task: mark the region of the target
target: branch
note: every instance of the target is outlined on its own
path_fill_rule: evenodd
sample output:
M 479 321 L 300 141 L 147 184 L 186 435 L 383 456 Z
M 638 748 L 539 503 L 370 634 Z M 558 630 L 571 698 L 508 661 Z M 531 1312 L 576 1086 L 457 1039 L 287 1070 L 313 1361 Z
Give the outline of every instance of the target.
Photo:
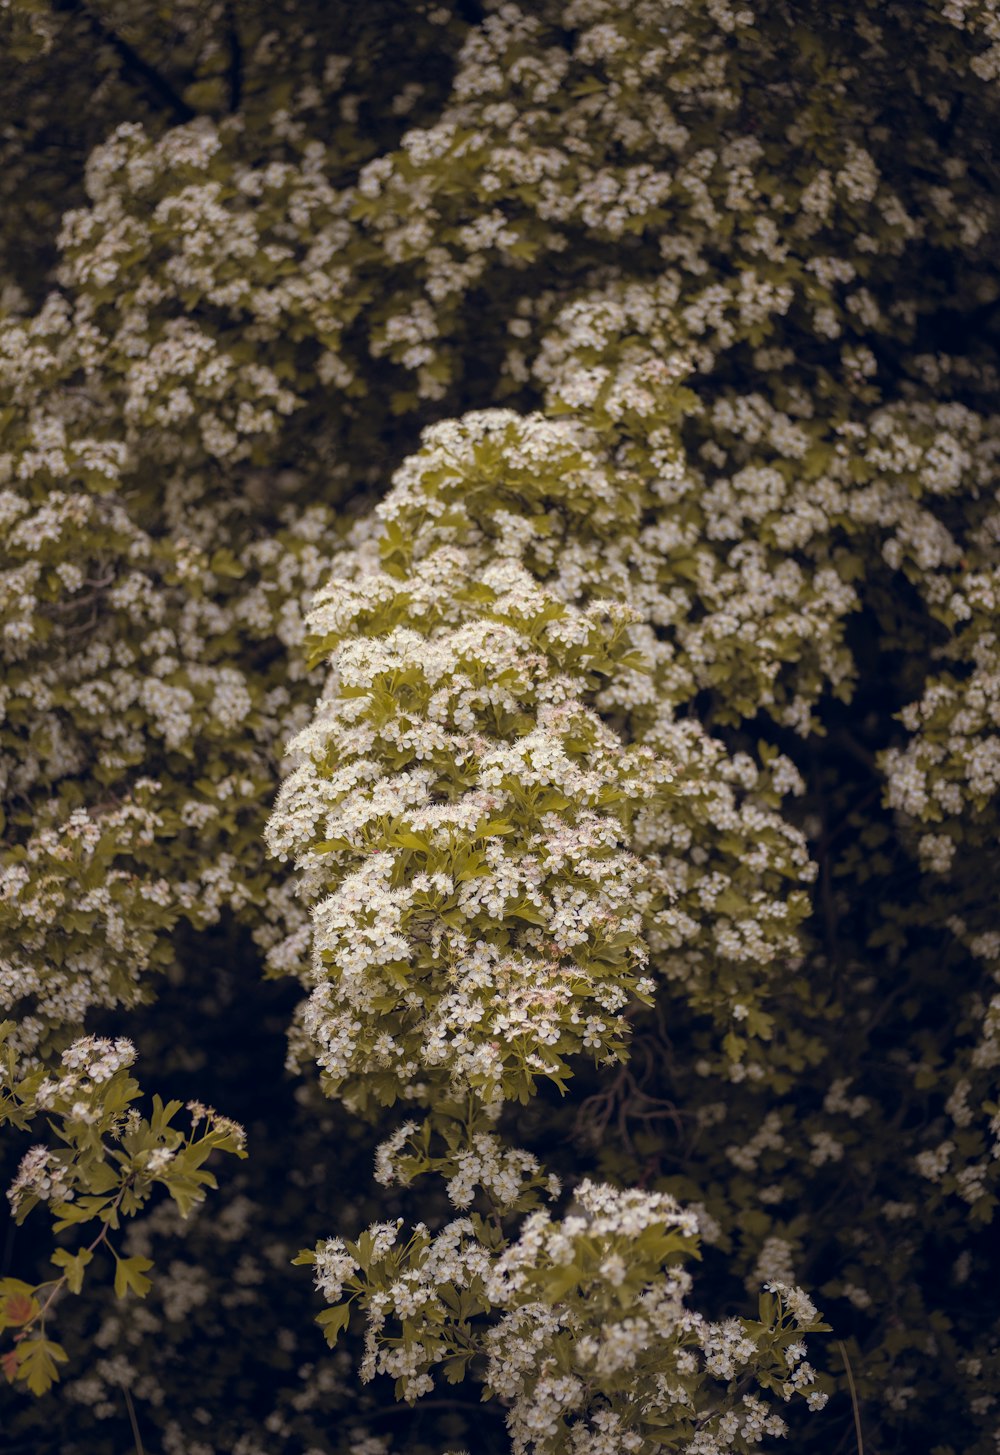
M 124 72 L 130 73 L 145 85 L 146 90 L 155 98 L 157 105 L 171 111 L 176 125 L 192 121 L 197 114 L 180 96 L 166 78 L 135 51 L 130 44 L 89 9 L 83 0 L 64 0 L 65 9 L 85 20 L 98 40 L 109 45 L 120 58 Z
M 496 1415 L 493 1409 L 484 1409 L 482 1404 L 476 1404 L 456 1399 L 439 1398 L 429 1400 L 421 1399 L 413 1405 L 403 1404 L 387 1406 L 372 1411 L 366 1416 L 370 1419 L 391 1418 L 400 1415 L 419 1415 L 428 1410 L 442 1410 L 459 1411 L 479 1419 L 485 1414 Z
M 14 1335 L 15 1342 L 21 1341 L 37 1323 L 42 1336 L 45 1330 L 45 1317 L 50 1307 L 67 1282 L 68 1274 L 64 1273 L 58 1278 L 37 1286 L 42 1287 L 51 1282 L 51 1290 L 36 1314 L 22 1326 L 18 1333 Z M 106 1242 L 110 1228 L 110 1221 L 105 1221 L 103 1229 L 87 1247 L 86 1251 L 92 1253 L 102 1244 Z M 111 1208 L 112 1215 L 121 1204 L 127 1189 L 127 1184 L 122 1186 Z
M 231 113 L 236 113 L 241 106 L 243 87 L 243 54 L 234 5 L 230 1 L 226 6 L 227 25 L 230 53 L 230 62 L 228 70 L 230 101 L 229 109 Z
M 136 1455 L 145 1455 L 131 1393 L 127 1385 L 121 1386 L 131 1426 L 135 1447 Z

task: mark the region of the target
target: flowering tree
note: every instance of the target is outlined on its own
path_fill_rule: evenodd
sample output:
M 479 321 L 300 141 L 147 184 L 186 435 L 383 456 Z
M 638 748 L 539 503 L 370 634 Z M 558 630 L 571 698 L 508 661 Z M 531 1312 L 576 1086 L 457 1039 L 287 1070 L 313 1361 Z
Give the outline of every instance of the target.
M 702 0 L 549 0 L 531 5 L 236 3 L 7 0 L 0 254 L 0 765 L 6 842 L 0 855 L 0 1120 L 9 1124 L 11 1236 L 0 1275 L 0 1341 L 15 1448 L 93 1455 L 145 1440 L 170 1454 L 442 1455 L 463 1448 L 531 1455 L 744 1451 L 788 1432 L 803 1450 L 990 1452 L 1000 1385 L 995 1310 L 976 1294 L 998 1270 L 990 1234 L 1000 1158 L 1000 939 L 993 902 L 1000 702 L 995 134 L 1000 10 L 982 3 L 772 5 Z M 319 1334 L 291 1260 L 314 1268 Z M 291 1081 L 269 1058 L 283 1020 Z M 147 1105 L 132 1072 L 138 1052 L 157 1093 Z

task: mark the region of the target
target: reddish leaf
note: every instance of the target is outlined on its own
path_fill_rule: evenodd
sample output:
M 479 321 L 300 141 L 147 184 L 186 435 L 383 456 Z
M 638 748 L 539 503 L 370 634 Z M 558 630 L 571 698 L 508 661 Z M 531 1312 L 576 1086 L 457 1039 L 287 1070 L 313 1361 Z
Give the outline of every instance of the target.
M 37 1311 L 37 1301 L 28 1295 L 21 1293 L 10 1294 L 4 1301 L 3 1310 L 6 1320 L 13 1325 L 22 1325 L 29 1322 L 34 1316 Z

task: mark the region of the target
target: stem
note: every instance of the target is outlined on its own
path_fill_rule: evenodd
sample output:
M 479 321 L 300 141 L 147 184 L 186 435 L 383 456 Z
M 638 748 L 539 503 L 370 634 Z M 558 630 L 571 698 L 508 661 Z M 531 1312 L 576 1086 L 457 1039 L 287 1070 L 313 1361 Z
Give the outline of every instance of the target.
M 126 1405 L 132 1430 L 135 1447 L 136 1455 L 145 1455 L 132 1398 L 128 1386 L 122 1385 L 122 1391 Z
M 56 1297 L 67 1280 L 67 1274 L 65 1273 L 54 1283 L 50 1293 L 36 1315 L 21 1329 L 17 1337 L 19 1339 L 25 1336 L 36 1323 L 40 1325 L 40 1329 L 44 1334 L 44 1323 L 46 1314 Z M 110 1228 L 110 1222 L 105 1222 L 103 1229 L 85 1250 L 91 1253 L 99 1246 L 106 1241 Z M 112 1205 L 111 1211 L 115 1212 L 124 1197 L 125 1190 L 124 1185 Z
M 407 1414 L 418 1415 L 427 1410 L 458 1410 L 479 1418 L 485 1413 L 493 1414 L 493 1410 L 484 1410 L 483 1404 L 475 1404 L 465 1401 L 443 1398 L 445 1399 L 421 1400 L 416 1405 L 397 1404 L 372 1411 L 368 1418 L 374 1419 L 389 1418 Z
M 864 1455 L 863 1439 L 859 1404 L 851 1365 L 847 1353 L 845 1344 L 838 1340 L 837 1342 L 844 1362 L 852 1403 L 858 1451 L 858 1455 Z

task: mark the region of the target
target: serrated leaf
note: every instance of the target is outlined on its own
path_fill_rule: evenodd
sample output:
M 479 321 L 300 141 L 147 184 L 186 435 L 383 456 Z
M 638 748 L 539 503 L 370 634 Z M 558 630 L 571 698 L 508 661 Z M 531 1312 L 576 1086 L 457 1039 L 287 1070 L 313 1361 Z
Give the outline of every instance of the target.
M 89 1173 L 87 1181 L 92 1193 L 105 1193 L 117 1188 L 121 1179 L 120 1174 L 105 1163 L 100 1163 Z
M 72 1203 L 55 1203 L 52 1209 L 59 1219 L 53 1226 L 53 1231 L 60 1232 L 73 1225 L 83 1223 L 91 1220 L 108 1207 L 108 1197 L 85 1196 Z
M 445 1380 L 451 1384 L 460 1384 L 465 1377 L 467 1361 L 466 1357 L 460 1356 L 445 1361 L 440 1367 Z
M 350 1304 L 342 1304 L 333 1308 L 327 1309 L 317 1316 L 316 1321 L 323 1330 L 327 1343 L 331 1348 L 335 1346 L 340 1334 L 347 1328 L 350 1317 Z
M 0 1330 L 10 1327 L 21 1327 L 32 1322 L 40 1310 L 40 1306 L 32 1288 L 26 1284 L 25 1291 L 10 1292 L 0 1300 Z
M 117 1260 L 114 1283 L 115 1294 L 119 1299 L 124 1298 L 130 1289 L 140 1298 L 144 1298 L 152 1286 L 151 1281 L 145 1277 L 145 1272 L 153 1266 L 152 1260 L 139 1256 L 121 1258 Z
M 57 1249 L 50 1261 L 55 1265 L 64 1269 L 67 1285 L 72 1293 L 79 1294 L 82 1287 L 85 1269 L 92 1260 L 93 1256 L 92 1252 L 85 1248 L 74 1254 L 65 1249 Z
M 17 1348 L 17 1378 L 25 1383 L 31 1392 L 37 1396 L 45 1393 L 58 1379 L 57 1363 L 65 1363 L 68 1357 L 63 1347 L 56 1342 L 41 1337 L 23 1341 Z

